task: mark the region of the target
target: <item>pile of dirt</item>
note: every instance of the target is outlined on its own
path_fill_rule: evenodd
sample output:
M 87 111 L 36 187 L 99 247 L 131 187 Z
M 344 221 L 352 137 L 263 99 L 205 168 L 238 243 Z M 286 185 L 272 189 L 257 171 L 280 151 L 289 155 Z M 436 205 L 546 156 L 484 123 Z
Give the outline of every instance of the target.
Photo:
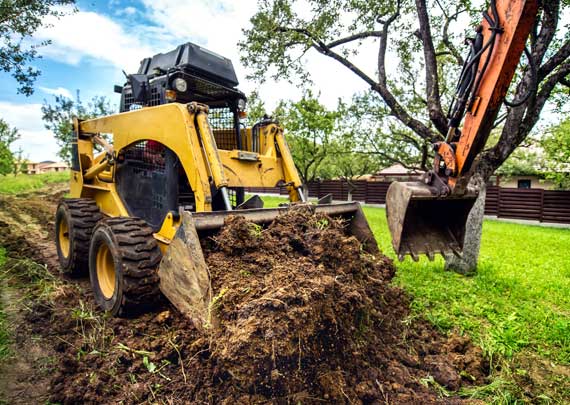
M 205 331 L 200 331 L 167 304 L 153 312 L 134 319 L 116 319 L 102 314 L 96 310 L 87 282 L 61 282 L 55 299 L 37 298 L 26 319 L 27 323 L 52 346 L 56 356 L 50 387 L 50 401 L 64 404 L 79 403 L 140 403 L 145 402 L 188 403 L 458 403 L 462 398 L 441 396 L 440 386 L 454 392 L 462 386 L 482 383 L 488 369 L 481 352 L 466 338 L 455 335 L 443 336 L 426 322 L 410 316 L 408 295 L 389 283 L 395 271 L 390 259 L 364 254 L 358 241 L 346 233 L 346 223 L 302 209 L 295 209 L 279 217 L 265 229 L 236 216 L 229 217 L 220 232 L 202 242 L 210 272 L 214 298 L 212 302 L 216 323 Z
M 431 375 L 436 382 L 451 390 L 457 390 L 467 380 L 471 381 L 483 378 L 485 369 L 480 351 L 461 338 L 446 339 L 425 324 L 417 323 L 412 330 L 404 324 L 408 314 L 409 301 L 403 291 L 389 285 L 395 270 L 389 258 L 364 254 L 356 237 L 346 235 L 346 222 L 298 208 L 279 217 L 265 230 L 239 217 L 230 217 L 221 232 L 203 247 L 213 283 L 215 309 L 220 325 L 212 331 L 210 351 L 229 379 L 221 399 L 264 400 L 271 398 L 286 398 L 292 402 L 324 399 L 335 403 L 347 401 L 352 403 L 381 401 L 408 402 L 419 396 L 428 398 L 434 395 L 420 380 Z

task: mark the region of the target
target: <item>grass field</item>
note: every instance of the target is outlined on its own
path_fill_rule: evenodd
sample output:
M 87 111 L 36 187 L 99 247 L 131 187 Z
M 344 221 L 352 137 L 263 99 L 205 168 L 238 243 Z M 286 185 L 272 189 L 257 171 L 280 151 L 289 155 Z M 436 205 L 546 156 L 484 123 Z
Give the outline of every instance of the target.
M 0 193 L 11 194 L 16 194 L 41 188 L 49 184 L 65 182 L 69 180 L 70 173 L 68 172 L 47 173 L 31 175 L 21 174 L 17 176 L 10 175 L 4 176 L 0 176 Z

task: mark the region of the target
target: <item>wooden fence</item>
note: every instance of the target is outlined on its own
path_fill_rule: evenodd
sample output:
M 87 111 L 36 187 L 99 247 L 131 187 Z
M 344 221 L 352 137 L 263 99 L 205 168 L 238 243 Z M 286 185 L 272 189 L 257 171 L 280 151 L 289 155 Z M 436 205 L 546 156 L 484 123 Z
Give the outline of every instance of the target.
M 570 191 L 555 191 L 539 189 L 518 189 L 489 186 L 487 190 L 485 210 L 485 214 L 505 218 L 521 219 L 555 223 L 565 223 L 570 224 Z M 357 187 L 352 193 L 352 200 L 372 204 L 385 204 L 385 196 L 390 182 L 380 182 L 357 181 L 353 184 Z M 309 184 L 309 196 L 319 198 L 331 193 L 334 200 L 347 200 L 349 188 L 347 182 L 336 180 L 328 180 Z M 286 190 L 278 188 L 249 188 L 248 192 L 259 193 L 273 193 L 286 194 Z

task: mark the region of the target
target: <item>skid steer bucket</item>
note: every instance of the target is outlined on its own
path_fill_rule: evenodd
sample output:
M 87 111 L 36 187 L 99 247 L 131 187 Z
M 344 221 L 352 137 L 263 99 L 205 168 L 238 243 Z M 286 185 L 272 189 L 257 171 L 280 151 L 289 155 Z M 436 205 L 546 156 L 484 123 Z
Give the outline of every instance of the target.
M 389 187 L 386 198 L 386 206 L 387 220 L 392 239 L 392 243 L 395 251 L 401 261 L 407 253 L 417 262 L 419 255 L 426 254 L 430 260 L 434 259 L 435 254 L 445 255 L 450 254 L 461 255 L 463 246 L 467 218 L 477 196 L 477 192 L 471 191 L 462 196 L 455 196 L 439 197 L 436 189 L 421 182 L 393 182 Z
M 162 260 L 159 268 L 160 288 L 162 292 L 179 311 L 191 319 L 197 328 L 206 328 L 217 324 L 211 312 L 211 304 L 212 295 L 209 272 L 200 244 L 200 238 L 209 235 L 222 227 L 226 218 L 230 215 L 242 216 L 254 223 L 262 225 L 270 223 L 279 215 L 288 211 L 289 207 L 267 208 L 247 209 L 232 211 L 219 211 L 194 213 L 182 212 L 182 223 L 170 244 Z M 344 217 L 348 222 L 348 231 L 362 243 L 363 250 L 373 255 L 380 252 L 373 234 L 358 202 L 319 205 L 307 204 L 308 209 L 334 217 Z

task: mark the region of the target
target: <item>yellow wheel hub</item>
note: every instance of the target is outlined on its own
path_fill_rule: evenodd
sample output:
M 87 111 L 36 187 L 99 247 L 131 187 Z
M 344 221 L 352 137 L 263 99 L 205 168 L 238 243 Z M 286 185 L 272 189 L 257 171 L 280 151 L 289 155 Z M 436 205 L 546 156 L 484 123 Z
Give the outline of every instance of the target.
M 63 218 L 59 225 L 59 230 L 58 235 L 59 245 L 61 252 L 66 259 L 69 256 L 70 248 L 69 229 L 66 218 Z
M 112 297 L 115 290 L 115 269 L 113 257 L 107 245 L 102 243 L 98 250 L 96 258 L 97 277 L 99 286 L 102 293 L 106 299 L 110 299 Z

